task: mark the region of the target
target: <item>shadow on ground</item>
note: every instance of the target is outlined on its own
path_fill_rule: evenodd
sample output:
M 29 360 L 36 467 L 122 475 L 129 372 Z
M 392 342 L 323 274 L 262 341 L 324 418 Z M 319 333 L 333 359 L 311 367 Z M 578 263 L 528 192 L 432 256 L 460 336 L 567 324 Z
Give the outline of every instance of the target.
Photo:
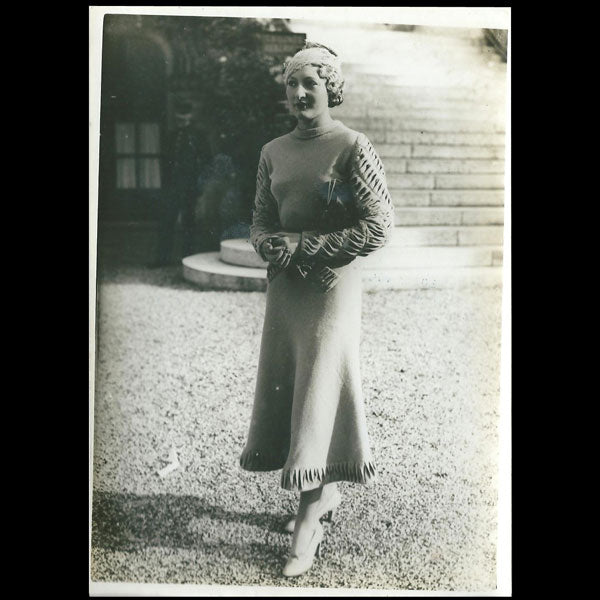
M 121 493 L 95 492 L 93 497 L 92 514 L 92 547 L 118 551 L 133 552 L 154 546 L 181 549 L 194 549 L 218 547 L 220 553 L 229 556 L 239 556 L 239 544 L 207 541 L 203 537 L 211 537 L 209 529 L 222 527 L 227 523 L 234 523 L 244 526 L 254 526 L 272 533 L 281 533 L 287 515 L 280 514 L 232 511 L 208 504 L 199 497 L 166 494 L 158 495 L 140 495 Z M 273 554 L 273 549 L 260 544 L 254 544 L 261 547 L 261 554 Z M 264 560 L 264 556 L 257 556 L 257 562 Z

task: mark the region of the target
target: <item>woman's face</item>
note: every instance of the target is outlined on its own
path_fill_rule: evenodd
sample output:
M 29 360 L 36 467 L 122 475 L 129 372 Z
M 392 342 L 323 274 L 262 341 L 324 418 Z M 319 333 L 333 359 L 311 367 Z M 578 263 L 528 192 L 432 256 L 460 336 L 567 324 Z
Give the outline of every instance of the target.
M 292 114 L 302 121 L 318 121 L 320 116 L 329 115 L 328 99 L 328 95 L 326 87 L 326 80 L 321 78 L 318 74 L 316 67 L 309 65 L 294 71 L 288 79 L 286 87 L 286 95 Z

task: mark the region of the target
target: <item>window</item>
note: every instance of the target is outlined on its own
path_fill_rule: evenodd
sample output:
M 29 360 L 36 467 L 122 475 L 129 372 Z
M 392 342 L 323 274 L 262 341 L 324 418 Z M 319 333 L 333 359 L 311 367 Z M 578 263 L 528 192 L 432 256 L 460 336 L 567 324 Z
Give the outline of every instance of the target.
M 160 168 L 160 128 L 158 123 L 148 122 L 116 122 L 115 127 L 116 177 L 116 187 L 123 190 L 140 189 L 160 189 L 161 185 Z
M 106 15 L 103 48 L 101 97 L 99 194 L 98 213 L 99 219 L 106 222 L 153 221 L 159 218 L 164 187 L 164 157 L 165 147 L 167 85 L 164 52 L 155 40 L 147 38 L 143 30 L 133 25 L 122 15 Z

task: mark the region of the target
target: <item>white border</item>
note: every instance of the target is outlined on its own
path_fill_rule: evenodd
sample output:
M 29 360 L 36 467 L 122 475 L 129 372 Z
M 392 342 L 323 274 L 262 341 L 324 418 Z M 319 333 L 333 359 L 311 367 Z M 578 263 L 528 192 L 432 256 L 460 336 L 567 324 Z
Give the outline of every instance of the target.
M 89 260 L 89 406 L 89 543 L 88 564 L 89 596 L 301 596 L 318 594 L 326 596 L 510 596 L 512 592 L 511 545 L 511 361 L 511 272 L 510 97 L 510 26 L 511 8 L 505 7 L 310 7 L 310 19 L 306 19 L 307 8 L 254 6 L 242 7 L 195 7 L 89 6 L 89 106 L 89 206 L 90 255 Z M 100 99 L 101 48 L 103 16 L 114 14 L 150 14 L 271 18 L 275 17 L 347 22 L 392 23 L 453 27 L 509 29 L 509 52 L 507 62 L 506 158 L 502 320 L 501 381 L 499 437 L 500 435 L 497 563 L 497 590 L 486 593 L 352 589 L 240 586 L 217 586 L 195 585 L 92 582 L 89 576 L 91 564 L 91 515 L 92 503 L 95 342 L 97 207 Z
M 510 7 L 328 7 L 310 6 L 308 11 L 306 7 L 283 6 L 241 6 L 174 7 L 114 6 L 92 6 L 89 11 L 95 13 L 187 15 L 200 16 L 232 16 L 252 18 L 270 18 L 274 17 L 324 21 L 332 20 L 361 23 L 392 23 L 473 28 L 487 28 L 508 29 L 510 20 Z M 309 11 L 311 17 L 306 18 Z
M 335 588 L 274 587 L 256 586 L 219 586 L 180 584 L 96 583 L 92 583 L 90 587 L 90 596 L 146 596 L 151 597 L 178 596 L 212 596 L 216 597 L 231 596 L 318 596 L 327 596 L 338 597 L 355 596 L 400 597 L 404 596 L 415 597 L 488 597 L 505 596 L 499 590 L 487 592 L 405 590 L 383 589 Z
M 505 146 L 505 193 L 503 243 L 503 264 L 501 360 L 499 437 L 498 502 L 497 512 L 498 522 L 497 557 L 496 569 L 498 589 L 508 596 L 512 596 L 512 525 L 511 502 L 512 484 L 511 421 L 512 395 L 511 391 L 512 377 L 512 340 L 511 336 L 512 320 L 511 305 L 512 287 L 511 271 L 512 261 L 512 233 L 511 138 L 512 127 L 511 116 L 511 30 L 508 28 L 506 107 L 505 120 L 506 125 Z
M 89 386 L 89 500 L 88 508 L 89 516 L 88 542 L 89 546 L 88 557 L 88 575 L 91 571 L 92 496 L 93 495 L 94 409 L 96 349 L 96 327 L 97 235 L 97 200 L 98 192 L 100 124 L 100 97 L 102 41 L 102 13 L 95 7 L 90 7 L 89 30 L 89 79 L 88 83 L 89 97 L 89 122 L 88 126 L 89 166 L 89 258 L 88 266 L 89 282 L 89 344 L 88 348 L 89 362 L 88 372 Z

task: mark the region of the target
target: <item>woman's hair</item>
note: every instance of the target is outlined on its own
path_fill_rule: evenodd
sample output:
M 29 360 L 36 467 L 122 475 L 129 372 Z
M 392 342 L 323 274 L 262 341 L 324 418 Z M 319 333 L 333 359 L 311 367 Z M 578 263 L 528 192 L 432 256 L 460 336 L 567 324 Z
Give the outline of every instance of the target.
M 325 84 L 328 96 L 328 107 L 335 107 L 343 103 L 343 91 L 344 81 L 341 69 L 341 63 L 336 52 L 330 48 L 321 44 L 314 42 L 306 42 L 304 48 L 297 53 L 289 60 L 284 63 L 284 82 L 287 84 L 288 77 L 299 68 L 310 64 L 316 67 L 319 77 L 325 80 Z
M 344 79 L 342 78 L 340 73 L 328 65 L 323 65 L 316 68 L 320 77 L 326 80 L 326 88 L 328 96 L 328 107 L 334 107 L 343 103 L 343 93 Z

